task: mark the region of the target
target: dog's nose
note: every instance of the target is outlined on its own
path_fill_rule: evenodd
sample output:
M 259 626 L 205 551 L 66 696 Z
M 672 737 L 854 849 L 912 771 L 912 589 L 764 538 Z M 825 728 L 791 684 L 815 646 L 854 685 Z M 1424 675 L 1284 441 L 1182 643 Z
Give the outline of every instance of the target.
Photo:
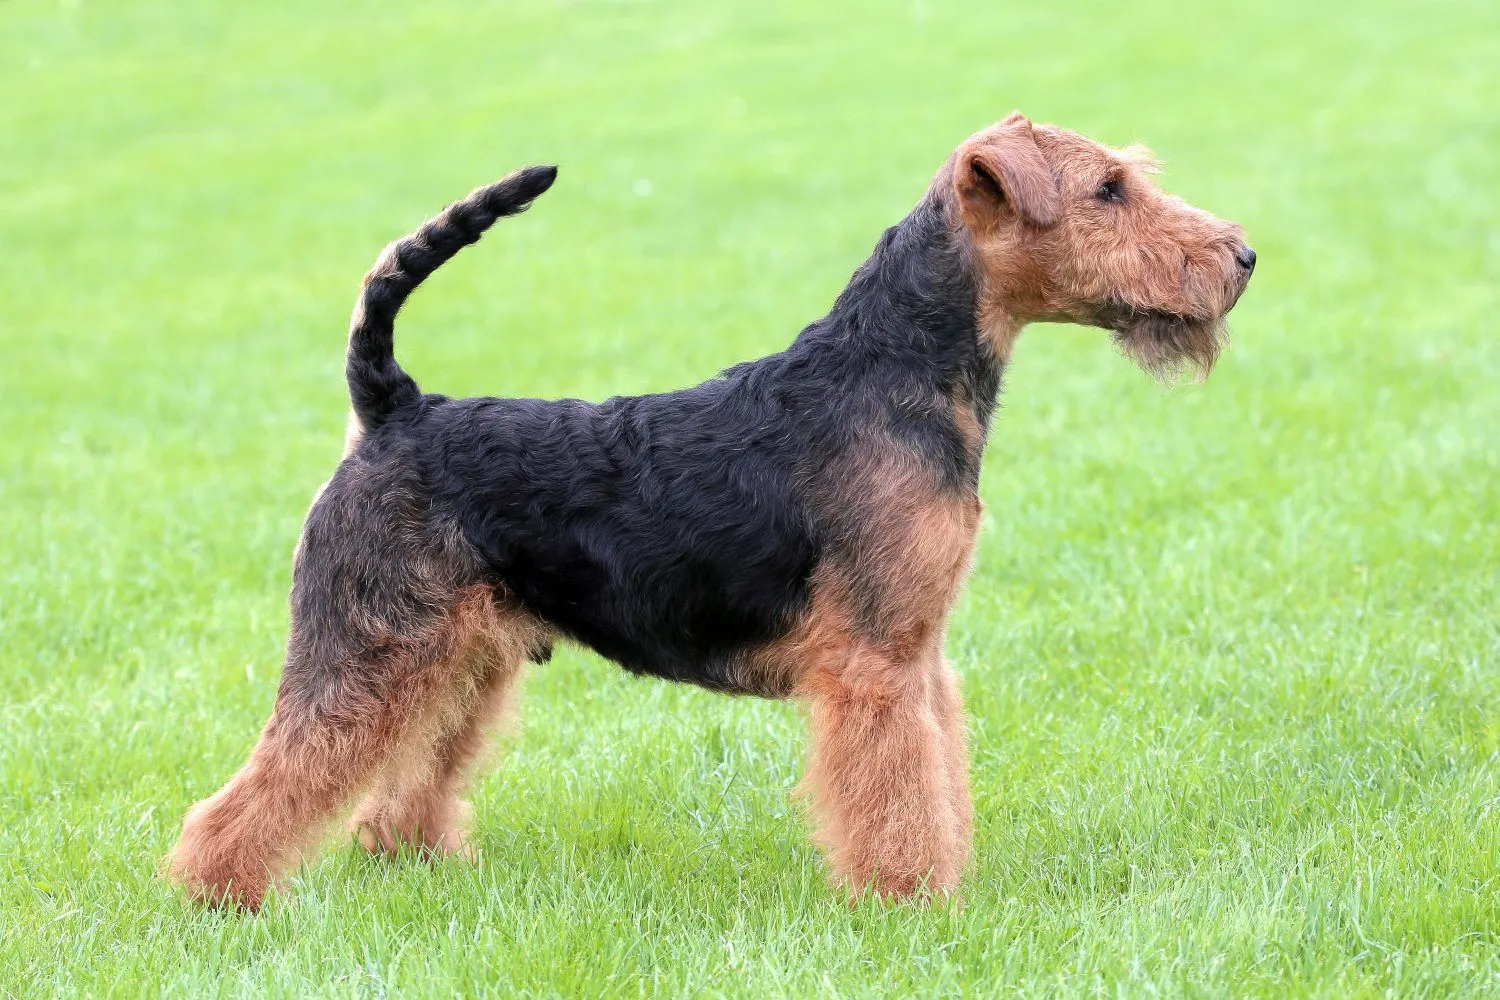
M 1253 271 L 1257 257 L 1256 252 L 1249 245 L 1244 245 L 1236 252 L 1236 260 L 1240 266 L 1247 271 Z

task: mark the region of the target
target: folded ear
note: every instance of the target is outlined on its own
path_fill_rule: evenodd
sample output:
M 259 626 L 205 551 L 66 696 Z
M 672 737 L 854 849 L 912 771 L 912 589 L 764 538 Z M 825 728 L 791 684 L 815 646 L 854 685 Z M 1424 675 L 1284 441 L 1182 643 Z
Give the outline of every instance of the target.
M 1014 211 L 1030 224 L 1046 227 L 1056 223 L 1061 211 L 1061 200 L 1056 179 L 1036 142 L 1032 123 L 1017 112 L 998 125 L 971 138 L 958 151 L 954 174 L 954 186 L 967 220 L 971 225 L 982 224 L 1007 211 Z

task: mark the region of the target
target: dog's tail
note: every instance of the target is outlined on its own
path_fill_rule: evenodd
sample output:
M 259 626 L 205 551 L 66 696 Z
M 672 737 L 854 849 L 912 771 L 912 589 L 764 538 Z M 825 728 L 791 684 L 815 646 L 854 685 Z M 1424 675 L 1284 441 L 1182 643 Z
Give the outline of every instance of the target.
M 381 424 L 395 409 L 417 402 L 422 395 L 415 381 L 396 362 L 393 350 L 394 319 L 404 302 L 421 282 L 464 247 L 476 242 L 498 218 L 518 214 L 551 186 L 557 174 L 556 166 L 537 166 L 519 169 L 498 182 L 476 190 L 464 200 L 454 203 L 415 232 L 389 244 L 365 278 L 352 318 L 346 362 L 346 374 L 354 413 L 362 427 L 369 429 Z

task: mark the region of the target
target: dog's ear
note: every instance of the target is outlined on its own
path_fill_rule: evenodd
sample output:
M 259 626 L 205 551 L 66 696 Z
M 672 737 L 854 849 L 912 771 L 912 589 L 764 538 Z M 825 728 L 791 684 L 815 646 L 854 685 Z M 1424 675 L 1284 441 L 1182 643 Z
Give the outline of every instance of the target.
M 1017 111 L 999 124 L 971 138 L 958 151 L 954 171 L 954 185 L 967 223 L 984 225 L 998 213 L 1012 211 L 1032 225 L 1047 227 L 1056 223 L 1062 209 L 1057 181 L 1036 141 L 1032 123 Z

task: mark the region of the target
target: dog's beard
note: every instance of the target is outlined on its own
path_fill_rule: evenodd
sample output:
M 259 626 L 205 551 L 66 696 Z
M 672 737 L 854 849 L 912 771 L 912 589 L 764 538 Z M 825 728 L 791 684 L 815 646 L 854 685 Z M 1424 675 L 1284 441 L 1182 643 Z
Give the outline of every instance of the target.
M 1175 382 L 1190 370 L 1199 382 L 1208 376 L 1227 342 L 1227 329 L 1223 316 L 1205 319 L 1150 310 L 1137 310 L 1126 307 L 1117 307 L 1107 311 L 1101 323 L 1112 331 L 1112 337 L 1116 344 L 1149 375 L 1165 383 Z

